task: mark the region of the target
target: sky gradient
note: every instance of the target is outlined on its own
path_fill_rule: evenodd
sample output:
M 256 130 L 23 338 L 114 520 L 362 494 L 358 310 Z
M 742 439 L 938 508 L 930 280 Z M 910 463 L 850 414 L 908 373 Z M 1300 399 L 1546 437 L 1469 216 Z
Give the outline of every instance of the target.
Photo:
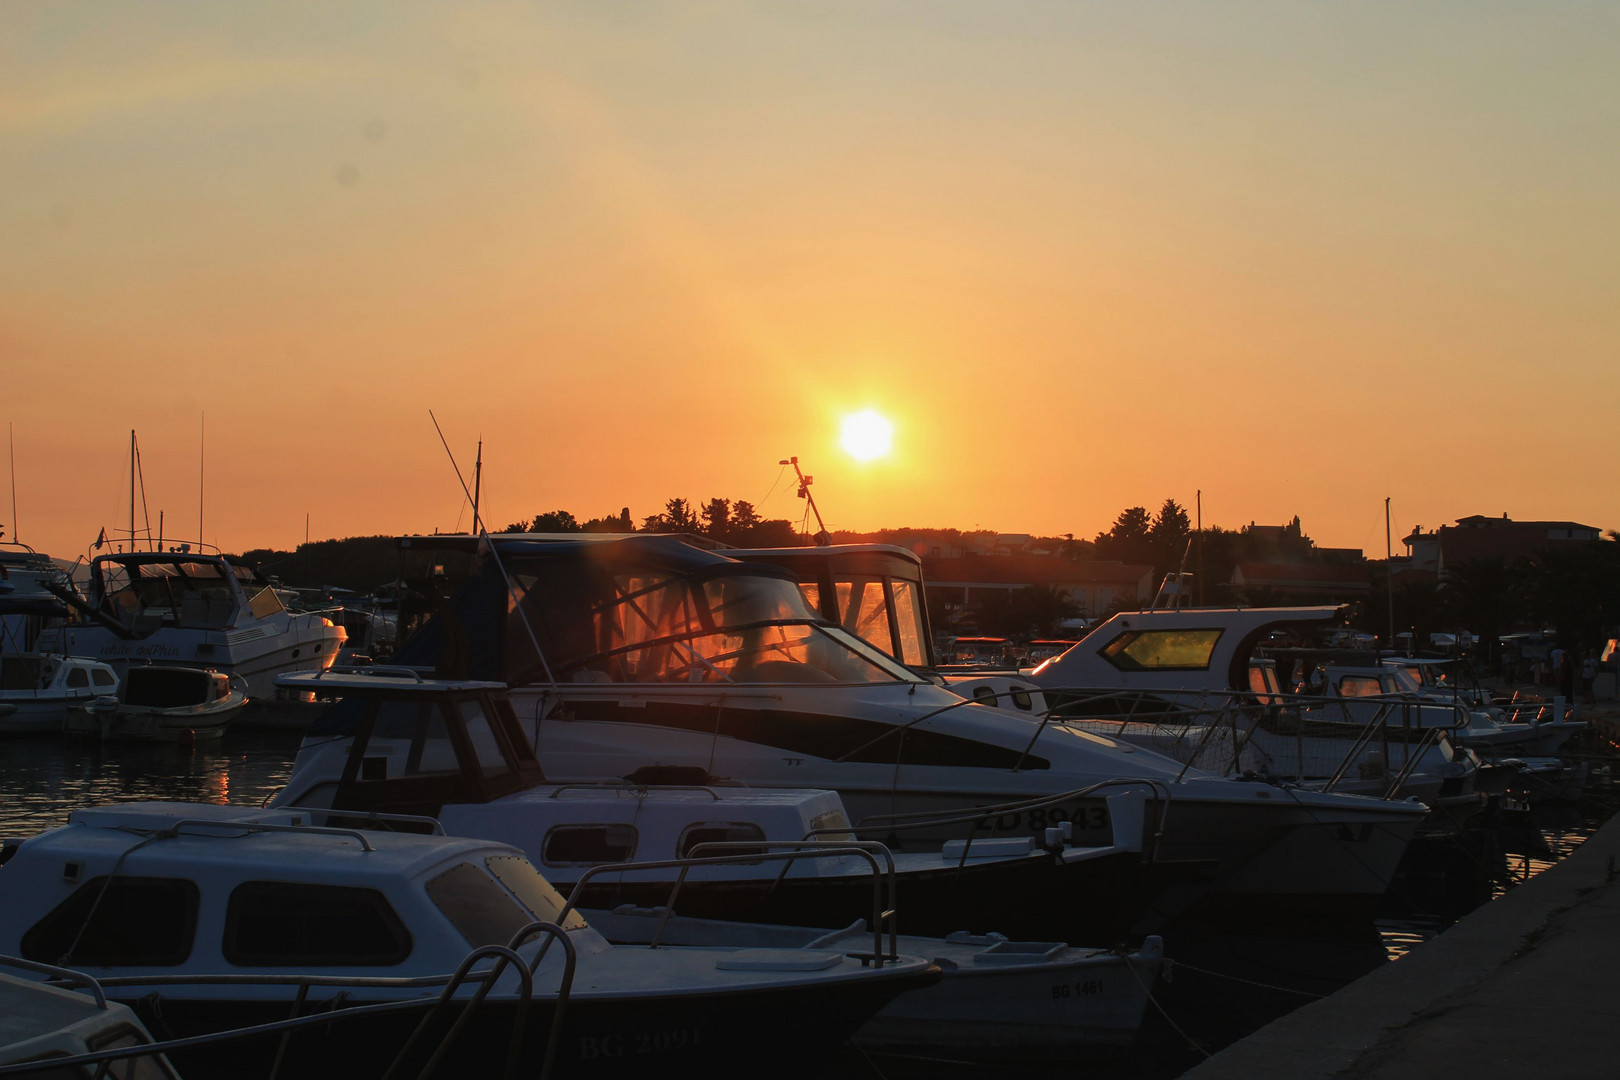
M 149 506 L 175 536 L 197 535 L 199 436 L 207 415 L 205 539 L 233 550 L 327 537 L 467 528 L 471 516 L 427 414 L 432 408 L 465 469 L 484 439 L 486 519 L 498 525 L 546 511 L 655 513 L 668 496 L 748 498 L 768 517 L 802 513 L 776 462 L 800 455 L 829 527 L 944 526 L 1091 537 L 1125 507 L 1204 497 L 1205 523 L 1281 522 L 1297 513 L 1318 543 L 1383 552 L 1383 498 L 1393 498 L 1396 536 L 1478 512 L 1620 527 L 1612 449 L 1620 411 L 1620 4 L 813 2 L 650 4 L 594 1 L 550 4 L 6 4 L 0 28 L 0 354 L 16 461 L 17 536 L 68 559 L 128 517 L 128 431 L 139 430 Z M 893 454 L 859 464 L 837 446 L 843 416 L 870 407 L 894 422 Z

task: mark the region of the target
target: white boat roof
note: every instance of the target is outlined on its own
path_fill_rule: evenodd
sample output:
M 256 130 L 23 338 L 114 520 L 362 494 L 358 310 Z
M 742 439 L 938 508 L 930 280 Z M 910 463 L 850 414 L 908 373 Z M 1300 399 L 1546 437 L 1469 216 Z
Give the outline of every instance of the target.
M 59 852 L 64 859 L 125 852 L 157 833 L 176 832 L 173 842 L 146 846 L 137 856 L 142 862 L 180 860 L 188 864 L 229 865 L 249 862 L 258 873 L 287 865 L 303 875 L 317 858 L 324 872 L 341 870 L 345 876 L 413 876 L 445 861 L 480 854 L 522 855 L 517 849 L 492 841 L 406 833 L 320 828 L 309 824 L 310 814 L 294 810 L 169 802 L 144 802 L 108 805 L 72 811 L 66 825 L 34 837 L 25 844 L 36 856 Z M 272 826 L 259 832 L 252 826 Z
M 384 668 L 373 674 L 361 671 L 347 672 L 301 672 L 278 675 L 276 679 L 276 686 L 300 691 L 361 693 L 382 691 L 429 694 L 480 690 L 503 691 L 507 689 L 506 684 L 498 681 L 428 679 L 402 668 Z
M 1386 657 L 1380 659 L 1381 664 L 1392 666 L 1405 666 L 1410 667 L 1433 666 L 1458 663 L 1456 659 L 1448 658 Z

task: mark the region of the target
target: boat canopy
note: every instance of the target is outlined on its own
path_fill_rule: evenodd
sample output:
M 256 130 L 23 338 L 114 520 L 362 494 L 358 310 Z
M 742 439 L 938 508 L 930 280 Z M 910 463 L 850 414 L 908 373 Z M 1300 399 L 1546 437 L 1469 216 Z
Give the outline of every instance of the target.
M 907 669 L 825 620 L 809 607 L 792 573 L 774 566 L 742 563 L 664 536 L 635 536 L 612 542 L 563 543 L 496 540 L 475 574 L 428 625 L 399 651 L 393 663 L 436 666 L 442 676 L 490 679 L 517 685 L 550 681 L 584 683 L 811 682 L 872 683 L 918 680 Z

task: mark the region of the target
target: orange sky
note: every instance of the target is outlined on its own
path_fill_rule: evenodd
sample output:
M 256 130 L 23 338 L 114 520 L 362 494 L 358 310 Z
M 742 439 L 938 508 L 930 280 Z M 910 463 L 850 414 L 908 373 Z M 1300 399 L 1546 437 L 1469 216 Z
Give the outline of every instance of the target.
M 127 516 L 127 432 L 140 430 L 149 507 L 179 536 L 196 535 L 199 426 L 207 416 L 207 540 L 233 550 L 322 537 L 467 527 L 463 499 L 427 415 L 432 407 L 464 464 L 484 438 L 487 518 L 499 525 L 546 509 L 651 514 L 669 496 L 749 498 L 768 516 L 800 515 L 776 462 L 803 457 L 830 528 L 924 525 L 1093 536 L 1125 506 L 1204 495 L 1205 521 L 1232 527 L 1299 516 L 1318 543 L 1383 550 L 1383 497 L 1393 497 L 1397 535 L 1476 512 L 1619 526 L 1610 453 L 1620 411 L 1620 211 L 1620 7 L 1610 4 L 1177 4 L 812 2 L 651 4 L 592 1 L 572 4 L 9 4 L 0 45 L 0 417 L 14 428 L 19 538 L 66 558 Z M 866 407 L 894 420 L 894 454 L 860 465 L 837 448 L 840 417 Z

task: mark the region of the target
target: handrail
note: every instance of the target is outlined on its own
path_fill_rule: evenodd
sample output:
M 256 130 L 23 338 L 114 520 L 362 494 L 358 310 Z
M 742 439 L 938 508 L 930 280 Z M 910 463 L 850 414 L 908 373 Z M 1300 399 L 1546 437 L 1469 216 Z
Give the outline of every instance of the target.
M 0 966 L 12 967 L 32 972 L 50 975 L 52 983 L 58 981 L 81 985 L 87 989 L 94 998 L 99 1008 L 106 1009 L 107 1003 L 102 984 L 92 976 L 74 969 L 41 963 L 7 955 L 0 955 Z
M 1171 785 L 1163 779 L 1119 777 L 1061 793 L 1007 803 L 982 805 L 962 811 L 929 811 L 869 816 L 852 826 L 834 826 L 811 830 L 807 837 L 822 833 L 872 831 L 880 828 L 892 831 L 902 831 L 962 824 L 974 824 L 994 816 L 1043 808 L 1088 796 L 1104 788 L 1119 786 L 1146 785 L 1162 798 L 1162 806 L 1153 836 L 1152 850 L 1148 853 L 1150 863 L 1157 860 L 1159 843 L 1166 828 L 1172 793 Z M 971 832 L 964 847 L 964 861 L 973 839 Z
M 676 869 L 680 871 L 672 887 L 666 909 L 672 914 L 675 900 L 692 866 L 712 866 L 742 864 L 754 865 L 764 861 L 801 858 L 800 852 L 781 852 L 759 851 L 761 847 L 771 845 L 773 841 L 749 841 L 742 844 L 752 849 L 748 854 L 604 864 L 586 869 L 570 888 L 569 897 L 558 916 L 559 923 L 579 906 L 587 882 L 596 876 L 607 873 L 667 869 Z M 818 855 L 856 855 L 867 860 L 873 869 L 873 899 L 872 903 L 874 943 L 873 964 L 880 967 L 883 959 L 882 944 L 883 911 L 881 904 L 881 872 L 874 854 L 860 843 L 844 843 L 836 842 L 819 849 Z M 549 946 L 549 941 L 536 958 L 537 965 Z M 799 842 L 781 840 L 780 844 L 795 844 Z
M 432 826 L 432 831 L 429 835 L 447 835 L 439 819 L 433 816 L 383 812 L 371 810 L 346 810 L 329 807 L 325 808 L 292 806 L 276 808 L 288 812 L 297 812 L 322 815 L 328 818 L 364 818 L 367 824 L 396 822 L 406 824 L 422 824 Z M 310 826 L 314 828 L 337 828 L 328 826 Z M 308 827 L 297 826 L 302 831 Z
M 184 826 L 196 826 L 250 832 L 291 832 L 344 837 L 358 840 L 366 853 L 375 851 L 363 833 L 359 830 L 322 826 L 284 825 L 268 823 L 202 819 L 183 819 L 173 823 L 169 830 L 176 836 Z M 194 832 L 189 835 L 204 835 Z M 217 837 L 231 839 L 236 837 Z
M 829 844 L 860 847 L 873 855 L 874 875 L 880 873 L 875 858 L 881 856 L 887 867 L 887 872 L 883 875 L 887 882 L 888 900 L 886 912 L 890 929 L 890 955 L 898 955 L 897 928 L 897 883 L 898 873 L 893 854 L 887 846 L 877 841 L 834 841 L 816 840 L 808 837 L 797 841 L 781 840 L 765 842 L 770 846 L 823 855 Z M 710 852 L 722 854 L 728 851 L 757 850 L 759 843 L 755 841 L 707 841 L 692 846 L 688 852 L 688 857 L 701 857 Z M 797 858 L 783 859 L 783 867 L 772 887 L 773 891 L 785 878 Z M 675 896 L 672 895 L 654 941 L 661 939 L 662 932 L 674 907 Z
M 557 1049 L 561 1042 L 564 1014 L 570 998 L 577 965 L 577 952 L 565 929 L 558 923 L 535 921 L 520 928 L 509 941 L 507 947 L 515 951 L 537 933 L 546 933 L 549 940 L 560 941 L 564 951 L 564 971 L 560 980 L 557 999 L 545 1052 L 537 1080 L 547 1080 L 553 1068 Z M 537 969 L 544 949 L 536 951 L 535 963 L 530 968 L 531 974 Z M 508 1055 L 508 1062 L 515 1062 L 517 1045 L 515 1041 Z M 510 1064 L 507 1075 L 509 1080 L 512 1075 Z
M 624 781 L 597 783 L 570 783 L 557 785 L 547 798 L 554 799 L 565 790 L 625 791 L 678 791 L 697 790 L 709 794 L 714 801 L 723 801 L 722 797 L 710 787 L 702 785 L 656 784 L 642 785 Z
M 519 982 L 519 996 L 507 1055 L 505 1076 L 510 1080 L 514 1075 L 528 1009 L 533 998 L 533 973 L 514 949 L 500 945 L 486 945 L 475 949 L 465 957 L 444 989 L 404 1043 L 383 1076 L 383 1080 L 392 1080 L 424 1033 L 448 1006 L 455 992 L 468 982 L 473 964 L 487 956 L 495 957 L 497 962 L 443 1037 L 418 1076 L 418 1080 L 425 1080 L 440 1063 L 444 1056 L 510 963 L 515 963 Z

